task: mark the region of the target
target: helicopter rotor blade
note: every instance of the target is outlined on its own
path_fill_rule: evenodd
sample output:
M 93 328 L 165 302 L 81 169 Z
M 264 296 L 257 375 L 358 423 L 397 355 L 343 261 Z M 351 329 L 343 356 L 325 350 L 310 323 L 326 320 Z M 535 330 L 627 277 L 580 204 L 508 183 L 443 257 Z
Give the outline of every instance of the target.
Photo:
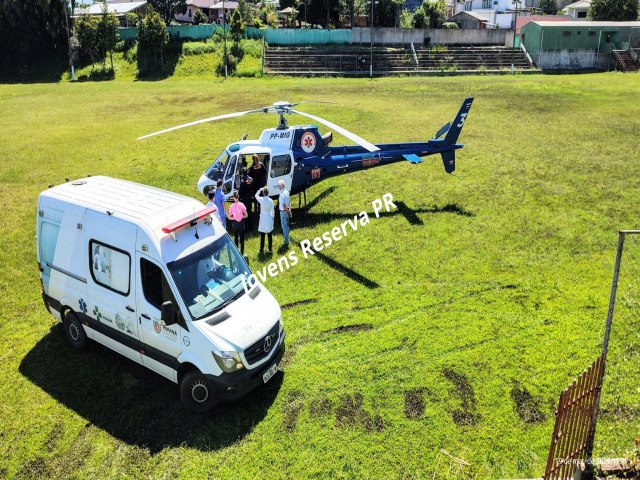
M 333 123 L 316 116 L 306 113 L 290 109 L 289 108 L 289 112 L 304 116 L 323 124 L 363 147 L 370 152 L 375 152 L 381 149 L 374 145 L 355 134 Z
M 240 112 L 231 113 L 207 118 L 172 127 L 170 128 L 155 132 L 140 137 L 136 140 L 139 140 L 158 135 L 170 132 L 176 130 L 200 124 L 205 123 L 231 118 L 243 116 L 247 114 L 254 113 L 267 113 L 266 107 L 258 109 Z
M 293 107 L 301 104 L 310 103 L 332 104 L 337 104 L 337 102 L 324 101 L 318 100 L 308 100 L 304 101 L 301 101 L 296 103 L 290 104 L 289 103 L 289 107 Z

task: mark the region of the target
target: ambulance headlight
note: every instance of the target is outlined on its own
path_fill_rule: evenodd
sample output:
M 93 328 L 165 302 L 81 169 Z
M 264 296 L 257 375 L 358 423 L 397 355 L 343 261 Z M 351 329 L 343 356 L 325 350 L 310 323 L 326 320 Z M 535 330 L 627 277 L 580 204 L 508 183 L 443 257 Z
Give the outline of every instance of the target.
M 212 354 L 218 365 L 225 373 L 231 373 L 240 369 L 244 367 L 238 353 L 233 351 L 212 351 Z
M 279 333 L 281 333 L 284 329 L 284 327 L 283 322 L 281 316 L 279 319 Z

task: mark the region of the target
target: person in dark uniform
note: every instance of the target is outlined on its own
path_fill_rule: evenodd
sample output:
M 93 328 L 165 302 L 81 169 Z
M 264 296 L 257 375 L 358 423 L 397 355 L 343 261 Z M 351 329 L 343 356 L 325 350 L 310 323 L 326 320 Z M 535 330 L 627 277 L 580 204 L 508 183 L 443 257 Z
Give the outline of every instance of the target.
M 255 194 L 265 186 L 267 182 L 267 171 L 263 164 L 259 160 L 258 154 L 253 154 L 252 159 L 253 162 L 251 167 L 249 169 L 249 176 L 253 179 L 252 188 L 252 203 L 255 202 Z M 256 201 L 255 205 L 257 214 L 261 211 Z
M 253 181 L 252 177 L 247 174 L 247 168 L 242 168 L 242 174 L 240 178 L 239 195 L 239 199 L 247 208 L 249 216 L 245 219 L 246 227 L 247 231 L 251 229 L 251 217 L 250 217 L 252 208 L 254 191 L 253 186 Z

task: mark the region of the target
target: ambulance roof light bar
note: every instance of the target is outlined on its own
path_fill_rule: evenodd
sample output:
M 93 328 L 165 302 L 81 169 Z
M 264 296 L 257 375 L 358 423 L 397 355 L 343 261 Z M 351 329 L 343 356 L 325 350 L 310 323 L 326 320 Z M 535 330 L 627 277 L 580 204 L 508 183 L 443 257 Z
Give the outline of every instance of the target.
M 163 232 L 171 235 L 174 240 L 176 240 L 176 232 L 181 229 L 187 226 L 193 226 L 200 220 L 216 212 L 217 208 L 214 206 L 210 206 L 212 207 L 207 207 L 197 212 L 182 219 L 176 221 L 162 228 Z

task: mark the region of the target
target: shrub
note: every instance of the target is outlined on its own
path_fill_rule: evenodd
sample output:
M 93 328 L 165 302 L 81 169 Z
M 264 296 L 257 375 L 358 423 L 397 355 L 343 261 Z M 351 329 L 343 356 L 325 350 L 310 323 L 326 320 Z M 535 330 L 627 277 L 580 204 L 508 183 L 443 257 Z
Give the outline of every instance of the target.
M 206 24 L 208 23 L 208 20 L 206 16 L 201 10 L 197 10 L 193 16 L 193 25 Z

